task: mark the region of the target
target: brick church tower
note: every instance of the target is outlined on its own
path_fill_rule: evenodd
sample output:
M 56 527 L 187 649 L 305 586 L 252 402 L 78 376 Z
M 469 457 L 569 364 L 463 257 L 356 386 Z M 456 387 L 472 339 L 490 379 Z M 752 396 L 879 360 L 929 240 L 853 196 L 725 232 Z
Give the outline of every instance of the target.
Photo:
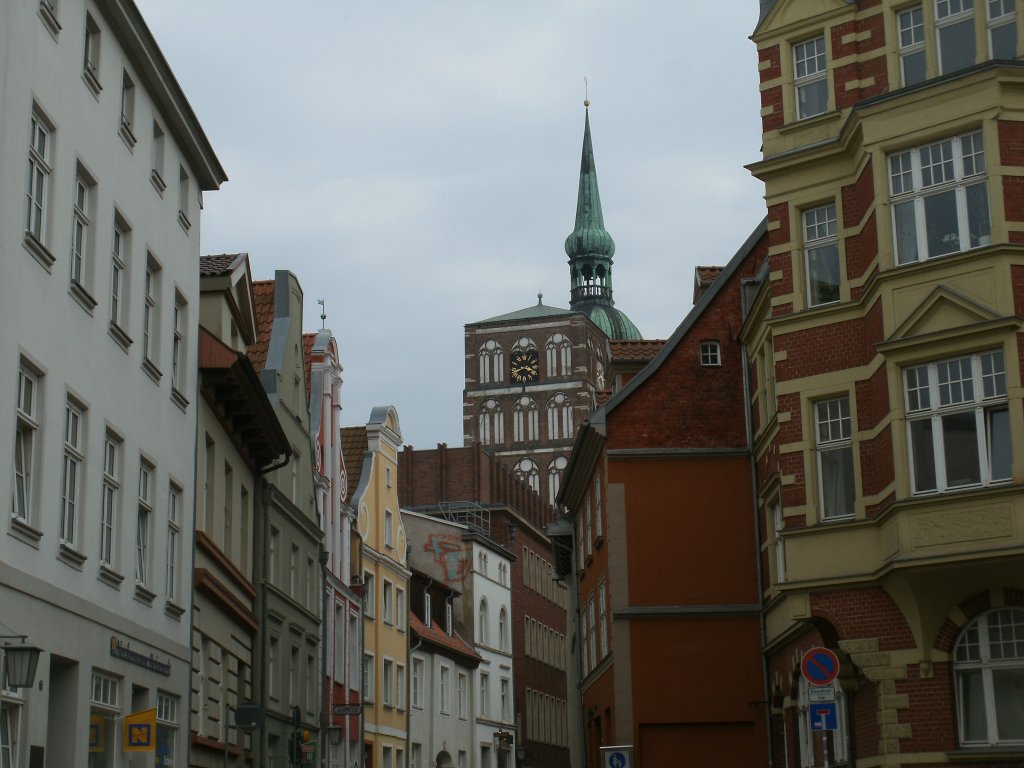
M 578 428 L 596 407 L 597 393 L 605 389 L 610 339 L 638 340 L 642 338 L 635 325 L 614 304 L 612 293 L 612 269 L 615 243 L 604 227 L 587 110 L 584 134 L 575 225 L 565 242 L 571 278 L 570 309 L 545 305 L 541 293 L 535 305 L 465 325 L 466 387 L 464 391 L 464 445 L 481 444 L 488 448 L 549 502 L 553 504 Z

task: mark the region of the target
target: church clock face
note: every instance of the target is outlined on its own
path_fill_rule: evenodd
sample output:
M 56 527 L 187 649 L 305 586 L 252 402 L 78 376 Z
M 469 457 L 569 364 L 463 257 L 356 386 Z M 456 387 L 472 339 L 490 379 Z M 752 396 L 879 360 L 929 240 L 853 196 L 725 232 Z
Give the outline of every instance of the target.
M 513 382 L 520 383 L 529 383 L 537 380 L 539 375 L 539 368 L 538 353 L 536 349 L 517 349 L 512 352 L 510 359 L 510 374 Z

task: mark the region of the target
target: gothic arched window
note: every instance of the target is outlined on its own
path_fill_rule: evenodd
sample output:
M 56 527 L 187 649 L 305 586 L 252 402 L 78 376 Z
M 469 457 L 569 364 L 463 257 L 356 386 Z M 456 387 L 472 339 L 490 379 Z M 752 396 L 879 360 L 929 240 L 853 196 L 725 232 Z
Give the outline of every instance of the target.
M 548 419 L 548 431 L 549 439 L 554 440 L 562 438 L 572 438 L 574 430 L 573 419 L 573 410 L 570 399 L 563 393 L 557 393 L 548 403 L 547 409 Z
M 537 404 L 532 398 L 524 396 L 515 404 L 513 412 L 513 442 L 534 441 L 538 440 L 539 424 L 539 410 Z
M 488 641 L 488 607 L 486 598 L 482 598 L 479 605 L 479 609 L 478 622 L 479 626 L 478 633 L 479 643 L 486 645 Z
M 484 403 L 479 415 L 479 432 L 481 444 L 486 445 L 492 444 L 501 445 L 504 441 L 504 418 L 501 406 L 496 400 L 490 399 Z
M 559 490 L 562 477 L 568 463 L 566 458 L 560 456 L 555 459 L 549 464 L 548 471 L 548 503 L 553 506 Z
M 514 470 L 517 478 L 527 483 L 534 491 L 539 493 L 540 486 L 539 473 L 538 467 L 534 461 L 524 456 L 515 466 Z
M 504 357 L 502 347 L 494 340 L 489 340 L 481 346 L 478 354 L 479 376 L 479 383 L 484 384 L 493 382 L 500 383 L 503 379 L 503 363 Z

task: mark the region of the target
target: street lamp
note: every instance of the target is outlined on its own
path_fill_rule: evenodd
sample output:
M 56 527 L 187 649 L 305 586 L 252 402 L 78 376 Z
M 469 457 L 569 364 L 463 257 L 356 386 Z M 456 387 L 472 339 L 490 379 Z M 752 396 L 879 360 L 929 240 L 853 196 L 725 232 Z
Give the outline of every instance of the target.
M 41 648 L 26 645 L 27 636 L 21 635 L 0 635 L 0 641 L 4 641 L 3 646 L 3 675 L 8 688 L 14 689 L 21 688 L 31 688 L 34 683 Z M 16 640 L 20 643 L 16 645 L 5 642 L 11 640 Z

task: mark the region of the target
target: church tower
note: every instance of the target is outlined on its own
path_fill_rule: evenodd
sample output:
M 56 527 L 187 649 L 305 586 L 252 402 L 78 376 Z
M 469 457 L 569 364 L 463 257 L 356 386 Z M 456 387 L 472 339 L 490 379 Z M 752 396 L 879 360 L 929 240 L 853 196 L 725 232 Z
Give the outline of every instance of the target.
M 605 229 L 596 176 L 588 109 L 586 114 L 575 225 L 565 242 L 571 277 L 570 309 L 544 305 L 542 293 L 535 305 L 465 325 L 464 445 L 480 444 L 487 447 L 553 505 L 577 430 L 596 408 L 597 393 L 608 388 L 605 379 L 609 358 L 609 339 L 641 340 L 637 327 L 614 304 L 612 296 L 612 260 L 615 242 Z

